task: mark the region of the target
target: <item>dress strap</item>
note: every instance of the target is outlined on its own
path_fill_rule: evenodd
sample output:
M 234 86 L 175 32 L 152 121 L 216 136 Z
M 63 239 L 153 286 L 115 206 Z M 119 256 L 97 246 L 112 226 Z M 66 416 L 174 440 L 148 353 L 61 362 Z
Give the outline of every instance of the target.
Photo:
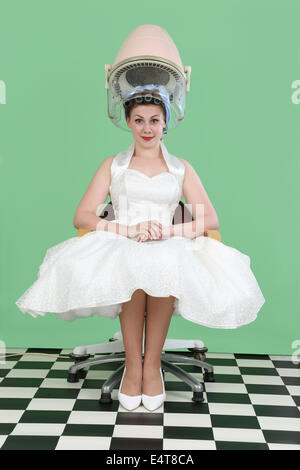
M 116 178 L 124 172 L 128 167 L 135 148 L 135 142 L 133 141 L 127 150 L 121 152 L 116 155 L 113 160 L 111 166 L 111 179 Z M 185 167 L 183 163 L 180 159 L 175 156 L 171 155 L 168 151 L 163 141 L 160 141 L 160 144 L 163 156 L 170 172 L 176 177 L 180 186 L 182 186 L 183 181 L 184 177 Z

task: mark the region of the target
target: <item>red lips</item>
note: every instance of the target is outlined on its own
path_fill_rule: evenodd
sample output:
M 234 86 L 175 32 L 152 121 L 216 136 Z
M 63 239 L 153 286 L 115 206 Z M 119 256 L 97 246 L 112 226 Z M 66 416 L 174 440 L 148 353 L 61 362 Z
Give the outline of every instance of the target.
M 153 137 L 144 137 L 142 136 L 143 139 L 147 141 L 151 140 Z

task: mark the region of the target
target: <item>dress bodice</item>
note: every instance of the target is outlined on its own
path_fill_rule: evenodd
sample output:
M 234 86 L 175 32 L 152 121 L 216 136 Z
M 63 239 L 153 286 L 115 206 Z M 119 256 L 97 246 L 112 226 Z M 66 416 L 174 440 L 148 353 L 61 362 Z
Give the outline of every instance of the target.
M 178 158 L 168 153 L 166 147 L 161 140 L 160 144 L 165 161 L 169 170 L 150 177 L 138 170 L 128 168 L 133 154 L 135 146 L 134 141 L 127 150 L 121 152 L 114 157 L 111 166 L 111 183 L 109 191 L 115 215 L 115 221 L 121 224 L 132 225 L 147 220 L 157 220 L 163 225 L 171 225 L 175 211 L 183 195 L 182 190 L 185 168 L 184 163 Z

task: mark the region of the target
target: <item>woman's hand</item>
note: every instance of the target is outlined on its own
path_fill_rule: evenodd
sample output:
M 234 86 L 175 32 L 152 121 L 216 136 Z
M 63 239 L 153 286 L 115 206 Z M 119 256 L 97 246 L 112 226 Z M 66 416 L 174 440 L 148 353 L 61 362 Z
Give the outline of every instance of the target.
M 151 220 L 147 221 L 143 221 L 135 225 L 129 227 L 129 238 L 133 238 L 137 236 L 138 237 L 137 241 L 140 241 L 140 238 L 147 239 L 160 239 L 161 237 L 162 224 L 156 220 Z
M 167 239 L 172 237 L 173 235 L 173 227 L 172 225 L 170 226 L 163 226 L 160 233 L 160 237 L 158 238 L 153 238 L 148 234 L 150 233 L 139 234 L 136 241 L 139 242 L 141 242 L 153 239 Z

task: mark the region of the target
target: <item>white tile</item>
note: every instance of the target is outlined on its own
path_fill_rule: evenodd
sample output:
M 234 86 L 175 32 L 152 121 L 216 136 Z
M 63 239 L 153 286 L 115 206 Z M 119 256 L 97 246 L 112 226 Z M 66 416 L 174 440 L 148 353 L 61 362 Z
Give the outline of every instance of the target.
M 292 356 L 290 355 L 269 355 L 269 356 L 272 361 L 274 360 L 279 361 L 277 360 L 281 361 L 280 360 L 284 361 L 288 361 L 292 362 Z
M 300 386 L 294 385 L 286 385 L 286 387 L 289 393 L 294 396 L 300 396 Z
M 58 398 L 60 399 L 38 398 L 33 398 L 29 404 L 27 410 L 67 410 L 65 411 L 72 410 L 76 400 L 72 399 L 64 399 Z
M 254 394 L 250 393 L 249 396 L 250 399 L 252 404 L 259 405 L 285 406 L 295 406 L 295 403 L 292 397 L 287 395 L 283 395 L 261 394 Z
M 278 368 L 276 369 L 280 376 L 283 377 L 300 377 L 300 367 L 298 368 Z
M 76 399 L 96 400 L 98 401 L 100 399 L 101 395 L 101 390 L 99 389 L 81 389 L 78 394 Z M 113 389 L 111 393 L 111 396 L 112 400 L 118 400 L 118 389 Z
M 208 405 L 210 414 L 220 415 L 251 416 L 256 416 L 255 410 L 254 409 L 252 405 L 248 404 L 243 404 L 221 403 L 209 403 Z
M 62 434 L 66 424 L 50 423 L 18 423 L 14 429 L 11 433 L 11 435 L 21 435 L 42 436 L 57 436 Z
M 295 417 L 296 418 L 276 417 L 272 417 L 258 416 L 257 418 L 259 422 L 261 428 L 265 430 L 274 430 L 291 431 L 295 431 L 300 432 L 300 419 Z
M 217 365 L 215 366 L 214 367 L 214 374 L 219 374 L 228 375 L 226 374 L 233 375 L 240 375 L 241 373 L 238 366 L 223 366 Z
M 224 383 L 212 382 L 206 382 L 205 385 L 206 393 L 239 393 L 246 394 L 247 392 L 246 386 L 243 384 Z
M 11 369 L 16 365 L 18 361 L 17 360 L 15 361 L 9 361 L 1 362 L 0 365 L 0 370 L 6 370 Z
M 191 439 L 182 439 L 178 440 L 174 439 L 163 439 L 163 450 L 216 450 L 216 445 L 214 441 L 207 440 Z M 190 463 L 187 460 L 189 455 L 184 455 L 181 458 L 183 463 L 184 462 Z M 177 458 L 177 462 L 179 462 L 179 455 Z
M 1 409 L 0 414 L 0 423 L 18 423 L 25 410 L 9 410 Z
M 6 435 L 0 435 L 0 450 L 1 448 L 5 442 L 8 436 Z
M 194 403 L 192 400 L 193 395 L 192 391 L 177 391 L 175 390 L 169 391 L 170 390 L 166 391 L 166 401 L 175 402 L 185 402 Z M 206 394 L 207 393 L 203 392 L 203 397 L 205 402 L 207 402 Z
M 235 358 L 234 354 L 230 353 L 211 353 L 207 352 L 206 355 L 207 361 L 208 363 L 210 358 L 223 359 L 235 359 Z
M 6 377 L 11 378 L 45 378 L 49 372 L 49 370 L 47 369 L 12 369 L 11 371 L 7 373 Z
M 73 364 L 69 362 L 59 360 L 61 361 L 57 361 L 51 366 L 51 370 L 65 370 L 67 371 Z
M 268 368 L 275 368 L 271 360 L 262 360 L 256 359 L 258 360 L 252 359 L 238 359 L 236 360 L 239 367 L 254 367 L 259 368 L 257 367 Z
M 110 450 L 111 437 L 102 437 L 98 436 L 94 437 L 86 436 L 61 436 L 59 439 L 55 450 Z
M 300 445 L 286 444 L 282 444 L 268 443 L 269 449 L 270 450 L 300 450 Z
M 246 385 L 247 384 L 253 384 L 272 385 L 285 385 L 281 377 L 277 376 L 271 376 L 251 375 L 243 375 L 243 379 Z
M 40 388 L 57 388 L 72 389 L 76 389 L 81 388 L 81 387 L 83 383 L 83 379 L 78 382 L 72 383 L 63 378 L 45 378 L 41 384 L 40 383 Z
M 9 354 L 24 354 L 26 352 L 27 348 L 6 348 L 6 353 Z
M 174 426 L 178 427 L 182 426 L 191 427 L 211 427 L 212 425 L 210 415 L 208 414 L 194 413 L 196 414 L 188 413 L 164 413 L 164 426 Z
M 25 355 L 24 355 L 20 358 L 19 362 L 43 362 L 49 362 L 53 361 L 53 362 L 57 360 L 57 356 L 54 357 L 49 355 L 46 355 L 38 353 L 29 353 Z
M 233 428 L 213 428 L 214 440 L 217 441 L 223 441 L 246 442 L 257 442 L 264 443 L 266 442 L 263 434 L 261 430 L 257 429 Z
M 88 370 L 86 378 L 90 379 L 101 380 L 107 380 L 112 374 L 113 376 L 114 371 L 108 372 L 110 371 L 104 370 L 95 370 L 89 369 L 91 370 Z
M 115 424 L 117 412 L 109 412 L 101 411 L 97 412 L 91 411 L 93 412 L 85 411 L 72 411 L 68 419 L 68 424 Z
M 135 438 L 152 438 L 163 439 L 163 426 L 153 426 L 149 425 L 149 426 L 145 425 L 141 426 L 137 425 L 115 425 L 113 435 L 112 437 Z
M 38 389 L 37 387 L 0 387 L 0 398 L 31 398 L 34 396 Z

